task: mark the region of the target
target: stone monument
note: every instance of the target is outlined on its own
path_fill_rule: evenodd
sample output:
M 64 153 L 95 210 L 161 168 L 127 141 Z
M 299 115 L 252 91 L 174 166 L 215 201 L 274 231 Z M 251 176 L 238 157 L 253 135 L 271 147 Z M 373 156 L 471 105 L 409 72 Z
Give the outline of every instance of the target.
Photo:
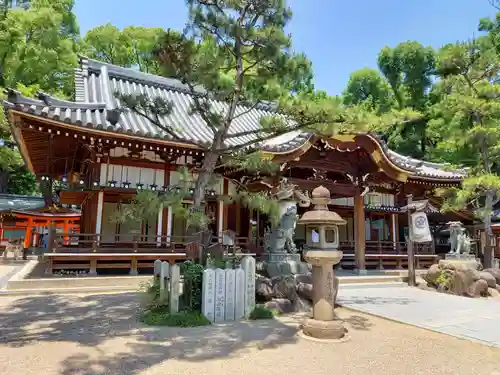
M 313 301 L 313 317 L 306 320 L 303 325 L 302 330 L 304 337 L 327 340 L 344 338 L 346 331 L 341 321 L 336 318 L 334 311 L 336 297 L 338 289 L 338 283 L 335 276 L 334 266 L 340 262 L 343 254 L 338 249 L 339 242 L 338 225 L 345 225 L 346 221 L 335 212 L 329 211 L 328 204 L 330 197 L 330 191 L 321 185 L 312 191 L 312 203 L 315 207 L 306 213 L 299 219 L 299 223 L 306 225 L 306 248 L 303 253 L 307 262 L 312 265 Z
M 294 241 L 294 235 L 297 222 L 297 204 L 301 207 L 308 207 L 310 204 L 310 199 L 307 193 L 297 190 L 295 185 L 290 184 L 285 180 L 281 181 L 280 186 L 272 193 L 279 200 L 279 212 L 280 218 L 278 224 L 274 228 L 266 230 L 264 248 L 268 274 L 272 277 L 287 274 L 299 274 L 308 273 L 307 265 L 302 262 L 296 248 Z

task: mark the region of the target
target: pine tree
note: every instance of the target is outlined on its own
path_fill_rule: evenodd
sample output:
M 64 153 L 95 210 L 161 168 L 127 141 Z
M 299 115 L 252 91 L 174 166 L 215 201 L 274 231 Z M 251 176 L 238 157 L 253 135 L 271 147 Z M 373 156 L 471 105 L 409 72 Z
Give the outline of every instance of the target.
M 284 30 L 292 14 L 284 0 L 188 0 L 189 22 L 183 35 L 168 31 L 155 52 L 162 69 L 181 80 L 192 93 L 192 116 L 201 117 L 214 136 L 209 144 L 186 140 L 179 136 L 174 124 L 168 125 L 160 119 L 173 111 L 173 104 L 160 99 L 143 96 L 122 95 L 118 98 L 131 110 L 145 117 L 168 134 L 175 141 L 193 143 L 205 152 L 200 167 L 193 171 L 197 176 L 194 181 L 187 181 L 191 178 L 185 170 L 186 187 L 194 183 L 193 203 L 189 211 L 177 204 L 177 209 L 187 216 L 192 227 L 203 228 L 208 220 L 204 213 L 205 191 L 215 176 L 227 166 L 257 170 L 267 168 L 272 169 L 254 148 L 258 144 L 282 134 L 301 129 L 313 130 L 333 124 L 345 122 L 339 106 L 332 106 L 330 101 L 312 95 L 312 77 L 311 64 L 304 55 L 294 53 L 291 48 L 291 39 Z M 237 132 L 231 128 L 232 122 L 242 114 L 236 109 L 242 105 L 247 113 L 266 100 L 272 100 L 276 108 L 274 114 L 261 119 L 259 128 L 251 131 Z M 243 191 L 242 198 L 247 205 L 268 212 L 276 211 L 276 205 L 264 194 L 251 194 Z M 143 211 L 140 201 L 150 202 L 151 194 L 139 194 L 136 202 L 123 217 L 132 217 L 135 205 L 138 217 Z M 187 193 L 184 189 L 180 192 L 163 197 L 170 205 L 180 201 Z M 214 100 L 227 103 L 225 110 L 218 110 L 210 103 Z M 247 141 L 236 143 L 232 141 L 246 136 Z M 200 85 L 206 93 L 200 95 Z
M 442 97 L 439 103 L 433 107 L 435 118 L 430 125 L 437 131 L 447 127 L 447 137 L 438 144 L 437 149 L 443 160 L 469 167 L 469 174 L 464 180 L 460 189 L 448 189 L 440 193 L 447 198 L 444 209 L 459 209 L 476 207 L 479 218 L 484 222 L 484 228 L 487 235 L 492 235 L 491 218 L 493 203 L 500 198 L 500 133 L 498 129 L 500 122 L 500 52 L 499 28 L 500 12 L 495 20 L 481 20 L 480 31 L 487 31 L 486 35 L 469 42 L 446 45 L 438 53 L 438 69 L 441 79 L 439 86 Z M 493 258 L 492 249 L 485 247 L 484 266 L 491 267 Z

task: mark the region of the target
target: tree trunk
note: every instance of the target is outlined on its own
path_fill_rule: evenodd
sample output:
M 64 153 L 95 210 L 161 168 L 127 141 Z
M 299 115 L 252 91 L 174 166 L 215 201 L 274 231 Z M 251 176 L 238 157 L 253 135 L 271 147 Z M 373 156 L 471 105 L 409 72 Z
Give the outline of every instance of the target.
M 493 268 L 494 248 L 491 244 L 493 234 L 491 224 L 491 214 L 493 206 L 493 197 L 494 193 L 490 190 L 486 192 L 485 207 L 484 227 L 485 231 L 485 239 L 486 243 L 484 247 L 483 262 L 483 268 Z

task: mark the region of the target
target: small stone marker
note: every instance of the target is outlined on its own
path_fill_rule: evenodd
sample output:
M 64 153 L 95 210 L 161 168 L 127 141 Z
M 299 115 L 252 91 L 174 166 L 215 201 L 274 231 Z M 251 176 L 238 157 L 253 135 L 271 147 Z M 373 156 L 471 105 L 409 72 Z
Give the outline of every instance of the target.
M 209 321 L 214 322 L 215 316 L 215 269 L 206 269 L 203 271 L 202 286 L 202 313 Z
M 225 314 L 225 321 L 231 321 L 235 320 L 235 291 L 236 271 L 233 269 L 226 269 L 225 272 Z
M 237 268 L 235 271 L 235 320 L 240 320 L 244 318 L 245 314 L 245 271 L 241 268 Z
M 215 272 L 215 318 L 215 322 L 223 322 L 225 318 L 225 282 L 226 274 L 225 270 L 220 269 L 216 269 Z
M 167 300 L 168 290 L 168 280 L 170 275 L 169 272 L 169 266 L 168 262 L 162 262 L 161 266 L 160 279 L 160 301 L 163 301 L 162 302 Z
M 177 313 L 179 310 L 179 298 L 180 290 L 179 292 L 180 284 L 180 268 L 178 264 L 173 264 L 170 268 L 170 301 L 169 305 L 171 313 Z
M 155 281 L 160 278 L 162 263 L 162 261 L 158 259 L 154 261 L 154 275 Z
M 248 317 L 255 307 L 255 286 L 256 264 L 255 259 L 251 256 L 245 256 L 242 261 L 242 267 L 245 273 L 245 291 L 244 295 L 245 301 L 245 317 L 249 318 Z

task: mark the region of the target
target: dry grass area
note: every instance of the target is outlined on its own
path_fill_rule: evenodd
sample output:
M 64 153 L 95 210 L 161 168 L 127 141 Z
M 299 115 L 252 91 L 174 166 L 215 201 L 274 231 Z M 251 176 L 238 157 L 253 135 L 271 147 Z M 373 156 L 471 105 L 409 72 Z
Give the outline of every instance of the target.
M 115 294 L 27 297 L 0 297 L 0 375 L 36 374 L 91 375 L 118 374 L 151 375 L 189 374 L 238 375 L 243 374 L 351 375 L 432 374 L 497 375 L 500 371 L 500 350 L 343 309 L 337 309 L 339 317 L 344 319 L 351 339 L 343 343 L 316 343 L 297 337 L 298 317 L 289 317 L 273 321 L 243 322 L 189 329 L 153 328 L 145 327 L 137 323 L 134 314 L 138 301 L 138 295 L 131 293 Z

